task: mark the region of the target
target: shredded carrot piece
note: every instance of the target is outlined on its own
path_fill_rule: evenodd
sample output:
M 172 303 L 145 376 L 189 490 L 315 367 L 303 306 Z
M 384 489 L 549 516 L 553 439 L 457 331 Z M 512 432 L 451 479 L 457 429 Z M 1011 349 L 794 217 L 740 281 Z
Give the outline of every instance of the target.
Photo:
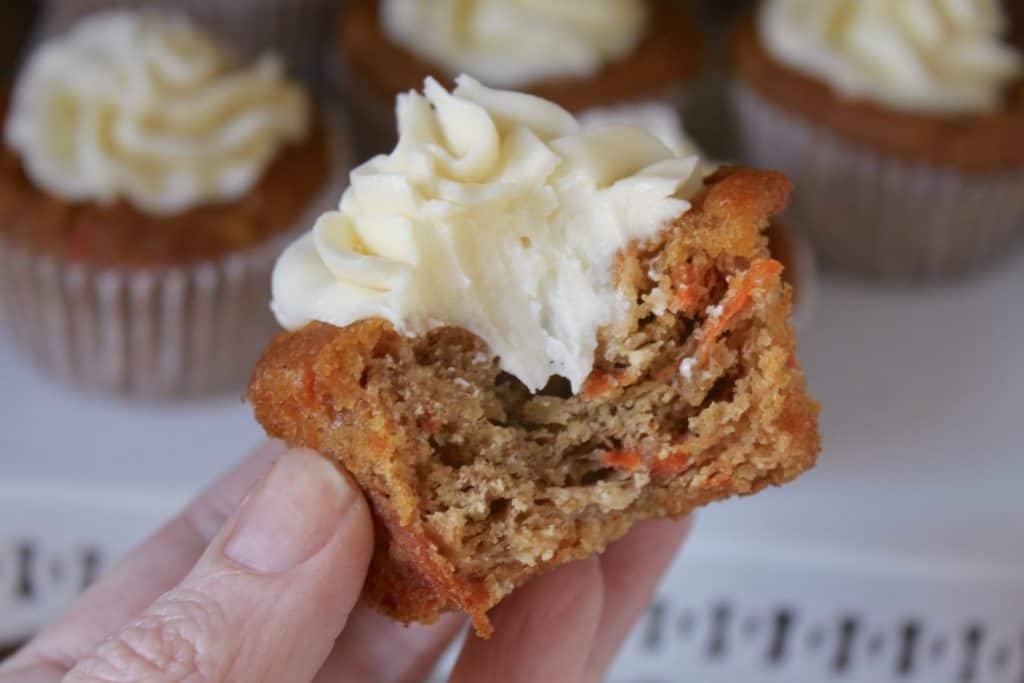
M 656 459 L 652 461 L 650 468 L 652 474 L 660 476 L 668 476 L 680 473 L 692 465 L 692 456 L 686 449 L 680 448 L 671 453 L 666 457 L 662 459 Z
M 621 386 L 622 374 L 594 370 L 585 380 L 581 390 L 581 395 L 585 398 L 594 398 L 606 394 L 615 389 Z
M 677 311 L 681 312 L 690 317 L 695 316 L 699 308 L 701 298 L 700 294 L 693 288 L 685 287 L 676 290 L 674 301 L 674 306 Z
M 706 489 L 722 492 L 729 491 L 727 490 L 731 487 L 732 481 L 730 477 L 720 472 L 716 472 L 709 477 L 706 484 Z
M 675 268 L 672 275 L 672 283 L 674 288 L 673 309 L 691 317 L 699 312 L 701 302 L 709 291 L 703 282 L 704 278 L 704 271 L 690 262 L 684 262 Z
M 602 455 L 601 462 L 606 466 L 628 471 L 637 471 L 647 468 L 653 476 L 665 477 L 677 474 L 686 470 L 693 464 L 692 454 L 686 448 L 678 448 L 664 458 L 646 461 L 636 449 L 623 449 L 608 451 Z
M 796 355 L 792 353 L 789 357 L 786 364 L 787 368 L 794 369 L 800 369 L 800 363 Z
M 726 297 L 722 312 L 711 324 L 706 330 L 700 346 L 700 357 L 703 362 L 708 360 L 715 342 L 750 301 L 754 290 L 762 286 L 769 280 L 780 275 L 783 270 L 782 264 L 777 261 L 769 259 L 763 259 L 753 263 L 743 276 L 741 282 L 734 287 L 735 291 Z
M 602 464 L 617 469 L 632 471 L 643 469 L 643 460 L 639 452 L 633 449 L 619 449 L 605 452 L 601 458 Z

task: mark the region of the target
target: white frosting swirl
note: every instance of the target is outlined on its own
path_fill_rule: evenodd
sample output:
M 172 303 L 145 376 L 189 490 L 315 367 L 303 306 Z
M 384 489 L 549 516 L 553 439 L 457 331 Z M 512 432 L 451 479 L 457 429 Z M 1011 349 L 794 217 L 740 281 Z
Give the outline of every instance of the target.
M 629 126 L 643 129 L 660 139 L 676 156 L 704 156 L 699 148 L 686 132 L 676 108 L 660 102 L 638 102 L 606 107 L 590 108 L 579 115 L 579 121 L 584 131 L 594 131 L 610 126 Z
M 867 99 L 892 109 L 949 115 L 993 111 L 1003 106 L 1007 86 L 1022 73 L 1021 55 L 1002 39 L 1009 24 L 1000 0 L 766 0 L 759 15 L 759 31 L 768 50 L 784 64 L 818 78 L 846 97 Z
M 322 215 L 311 233 L 297 241 L 280 258 L 273 277 L 273 308 L 283 326 L 294 330 L 315 319 L 340 327 L 365 318 L 389 319 L 402 333 L 414 335 L 442 325 L 462 326 L 484 339 L 505 369 L 534 391 L 543 387 L 552 375 L 565 376 L 577 391 L 592 369 L 599 328 L 619 322 L 628 305 L 613 283 L 613 260 L 631 240 L 651 236 L 691 206 L 688 201 L 703 185 L 697 157 L 676 157 L 652 135 L 636 128 L 610 127 L 584 134 L 570 114 L 554 104 L 529 95 L 488 89 L 464 75 L 451 94 L 429 78 L 423 95 L 409 92 L 398 100 L 399 143 L 391 155 L 376 157 L 355 170 L 337 211 Z
M 245 67 L 215 41 L 183 18 L 125 11 L 100 14 L 82 21 L 65 36 L 47 43 L 32 55 L 17 85 L 5 131 L 7 144 L 20 154 L 28 174 L 39 186 L 67 200 L 109 203 L 122 199 L 154 215 L 181 212 L 199 204 L 234 200 L 245 194 L 259 179 L 284 144 L 302 139 L 309 131 L 310 105 L 302 89 L 286 80 L 280 60 L 267 56 Z
M 523 87 L 541 80 L 562 77 L 586 78 L 595 74 L 607 63 L 626 56 L 639 42 L 647 23 L 649 6 L 647 0 L 382 0 L 382 23 L 387 36 L 408 50 L 452 74 L 467 73 L 494 87 Z

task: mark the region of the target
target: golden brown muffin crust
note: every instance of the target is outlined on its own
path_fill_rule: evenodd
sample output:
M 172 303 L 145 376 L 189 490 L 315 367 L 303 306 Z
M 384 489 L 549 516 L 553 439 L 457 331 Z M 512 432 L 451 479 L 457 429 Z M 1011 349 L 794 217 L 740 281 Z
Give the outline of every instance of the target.
M 550 80 L 533 85 L 527 91 L 576 112 L 638 98 L 662 96 L 666 90 L 692 78 L 702 66 L 703 42 L 696 23 L 681 3 L 653 0 L 656 5 L 648 35 L 628 58 L 608 64 L 595 78 Z M 426 76 L 433 76 L 450 89 L 452 83 L 450 77 L 389 40 L 383 33 L 378 16 L 378 0 L 350 0 L 339 18 L 339 57 L 350 65 L 373 92 L 364 93 L 389 102 L 398 94 L 421 88 Z
M 591 376 L 575 396 L 556 378 L 542 391 L 532 395 L 513 377 L 503 374 L 482 340 L 465 330 L 445 326 L 415 338 L 401 336 L 388 322 L 372 319 L 339 328 L 317 322 L 277 337 L 257 367 L 248 394 L 257 419 L 272 437 L 314 449 L 344 464 L 367 495 L 377 522 L 375 551 L 364 593 L 366 602 L 398 620 L 432 622 L 443 612 L 457 610 L 471 614 L 478 634 L 491 633 L 486 611 L 529 578 L 561 564 L 600 552 L 642 518 L 684 515 L 701 504 L 787 482 L 813 465 L 819 448 L 816 403 L 807 395 L 789 322 L 790 292 L 762 234 L 771 215 L 783 209 L 791 186 L 780 174 L 727 168 L 711 178 L 695 206 L 653 240 L 633 244 L 619 255 L 615 271 L 620 292 L 636 303 L 628 329 L 602 330 Z M 680 371 L 682 359 L 690 359 L 690 371 Z
M 172 216 L 156 216 L 142 212 L 123 200 L 108 206 L 91 203 L 71 203 L 42 190 L 27 176 L 17 154 L 5 146 L 0 147 L 0 234 L 65 261 L 83 262 L 98 266 L 125 267 L 181 265 L 215 259 L 255 245 L 292 228 L 327 180 L 331 162 L 326 126 L 318 116 L 308 137 L 300 143 L 284 147 L 256 185 L 242 199 L 228 203 L 202 206 Z
M 1012 87 L 1002 110 L 994 113 L 952 117 L 940 117 L 889 110 L 868 101 L 845 99 L 819 80 L 804 75 L 782 64 L 769 53 L 758 35 L 755 13 L 750 11 L 741 21 L 734 36 L 732 48 L 734 67 L 741 81 L 774 104 L 834 133 L 847 140 L 908 161 L 929 163 L 975 173 L 993 172 L 1024 166 L 1024 79 Z

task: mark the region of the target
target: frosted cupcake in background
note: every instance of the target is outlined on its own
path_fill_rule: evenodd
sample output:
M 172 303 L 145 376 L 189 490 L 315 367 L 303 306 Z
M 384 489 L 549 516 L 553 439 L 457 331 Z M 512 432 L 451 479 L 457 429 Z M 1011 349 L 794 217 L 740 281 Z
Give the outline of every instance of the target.
M 238 387 L 274 328 L 265 293 L 274 259 L 298 226 L 336 196 L 344 176 L 340 135 L 321 121 L 303 88 L 285 78 L 282 61 L 269 55 L 243 64 L 216 40 L 180 16 L 124 12 L 101 13 L 76 25 L 66 34 L 43 43 L 28 59 L 9 99 L 0 154 L 0 297 L 3 322 L 39 365 L 81 384 L 106 390 L 157 396 L 191 394 Z
M 202 27 L 213 32 L 245 58 L 255 58 L 268 51 L 280 55 L 287 65 L 290 74 L 315 87 L 321 84 L 323 76 L 323 55 L 334 19 L 342 0 L 44 0 L 46 7 L 43 19 L 43 31 L 46 36 L 59 35 L 88 15 L 113 9 L 152 10 L 186 14 Z
M 339 18 L 336 65 L 339 85 L 358 114 L 373 152 L 391 148 L 395 138 L 393 102 L 396 95 L 419 87 L 426 76 L 433 76 L 449 86 L 453 75 L 466 72 L 491 86 L 526 91 L 552 101 L 576 113 L 595 107 L 640 100 L 661 100 L 677 104 L 702 65 L 704 48 L 700 30 L 683 4 L 661 0 L 468 0 L 350 0 Z
M 747 162 L 785 170 L 797 187 L 790 216 L 806 229 L 828 260 L 853 271 L 876 276 L 926 278 L 966 272 L 1003 253 L 1024 230 L 1024 58 L 1011 37 L 1013 16 L 999 0 L 764 0 L 739 28 L 735 37 L 736 107 Z
M 595 130 L 611 126 L 629 126 L 643 129 L 655 136 L 674 154 L 682 157 L 697 156 L 702 158 L 704 177 L 712 176 L 721 165 L 707 159 L 706 155 L 688 134 L 677 111 L 671 107 L 662 104 L 646 103 L 591 109 L 578 117 L 583 130 Z M 798 332 L 808 329 L 817 298 L 817 264 L 811 247 L 806 237 L 790 228 L 777 218 L 773 218 L 765 233 L 770 253 L 784 266 L 783 278 L 793 289 L 793 305 L 792 324 Z

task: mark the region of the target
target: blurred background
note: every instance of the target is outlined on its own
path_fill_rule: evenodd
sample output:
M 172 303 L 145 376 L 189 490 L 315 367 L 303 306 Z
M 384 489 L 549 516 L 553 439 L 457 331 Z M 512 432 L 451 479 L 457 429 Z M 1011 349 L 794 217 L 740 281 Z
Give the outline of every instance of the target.
M 677 560 L 610 677 L 615 682 L 722 681 L 1024 681 L 1024 524 L 1019 505 L 1024 478 L 1024 256 L 1018 240 L 1008 240 L 955 273 L 919 268 L 893 274 L 890 265 L 851 267 L 824 235 L 808 241 L 806 221 L 823 202 L 795 208 L 776 228 L 775 248 L 788 267 L 796 292 L 800 356 L 813 393 L 821 402 L 824 449 L 816 469 L 788 487 L 702 509 L 691 541 Z M 15 334 L 0 336 L 0 658 L 63 610 L 95 577 L 261 440 L 261 431 L 242 399 L 244 377 L 226 390 L 157 397 L 85 386 L 34 367 Z M 347 165 L 387 148 L 389 90 L 405 87 L 398 78 L 359 66 L 388 39 L 357 25 L 340 0 L 213 0 L 151 3 L 190 12 L 247 55 L 273 49 L 285 53 L 291 70 L 349 133 Z M 684 118 L 689 134 L 711 158 L 759 162 L 784 142 L 749 145 L 742 98 L 735 98 L 732 29 L 750 4 L 737 0 L 706 0 L 682 5 L 693 23 L 667 38 L 670 52 L 684 39 L 700 42 L 700 63 L 654 99 Z M 27 49 L 100 8 L 143 3 L 89 0 L 60 0 L 47 4 L 14 0 L 0 4 L 0 71 L 9 91 Z M 1015 174 L 1000 172 L 1008 207 L 1024 198 L 1024 163 Z M 17 318 L 33 301 L 0 296 L 7 320 Z M 1009 115 L 1007 131 L 1024 131 L 1022 107 Z M 423 59 L 393 66 L 419 78 Z M 858 210 L 843 203 L 835 220 L 841 223 Z M 238 9 L 261 17 L 247 26 L 238 21 Z M 1024 233 L 1024 219 L 1008 210 L 1017 233 Z M 610 93 L 620 86 L 596 81 Z M 972 226 L 950 223 L 961 234 Z M 1024 135 L 1005 144 L 1024 145 Z

